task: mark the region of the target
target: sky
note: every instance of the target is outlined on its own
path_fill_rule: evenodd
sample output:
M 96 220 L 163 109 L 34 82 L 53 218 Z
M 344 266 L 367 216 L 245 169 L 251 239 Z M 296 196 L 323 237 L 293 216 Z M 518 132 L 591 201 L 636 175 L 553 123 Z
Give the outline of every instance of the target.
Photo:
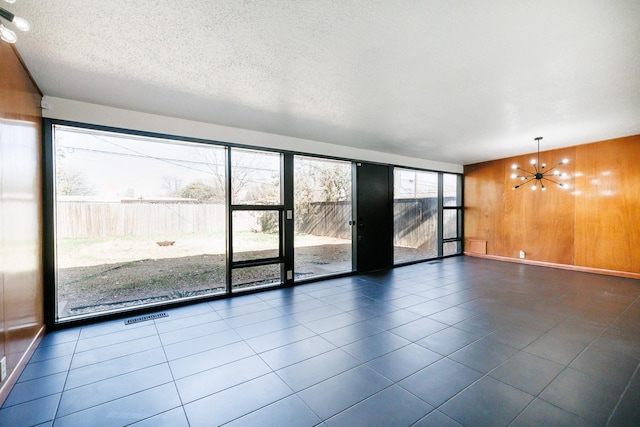
M 180 179 L 183 186 L 196 181 L 212 182 L 215 177 L 210 164 L 224 159 L 224 148 L 183 142 L 154 139 L 127 135 L 110 134 L 105 132 L 81 131 L 57 125 L 55 129 L 56 169 L 66 168 L 80 173 L 92 188 L 94 198 L 117 199 L 128 196 L 149 198 L 170 196 L 163 186 L 163 177 Z
M 166 187 L 166 180 L 173 180 L 185 186 L 197 181 L 212 185 L 216 178 L 213 165 L 218 165 L 218 174 L 224 175 L 225 148 L 218 146 L 122 134 L 56 125 L 54 129 L 54 139 L 56 150 L 56 170 L 66 169 L 79 173 L 92 189 L 91 200 L 120 200 L 127 197 L 148 198 L 171 197 Z M 402 198 L 423 197 L 434 197 L 437 193 L 437 173 L 397 168 L 396 173 L 396 197 Z M 262 176 L 273 175 L 273 171 L 279 171 L 279 155 L 263 152 L 256 160 L 255 151 L 234 149 L 233 158 L 256 172 L 254 176 L 258 179 Z M 455 175 L 445 174 L 445 192 L 455 192 L 457 179 Z

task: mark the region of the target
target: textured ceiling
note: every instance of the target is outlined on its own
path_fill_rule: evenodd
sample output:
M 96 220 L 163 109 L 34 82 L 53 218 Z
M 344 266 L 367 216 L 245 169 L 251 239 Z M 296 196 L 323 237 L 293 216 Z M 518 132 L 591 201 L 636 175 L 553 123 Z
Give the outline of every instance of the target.
M 535 151 L 534 136 L 544 136 L 542 150 L 640 133 L 640 0 L 571 0 L 465 1 L 289 0 L 267 1 L 233 0 L 132 1 L 128 0 L 20 0 L 5 7 L 32 22 L 32 32 L 19 34 L 17 48 L 45 95 L 415 157 L 459 164 L 466 164 Z

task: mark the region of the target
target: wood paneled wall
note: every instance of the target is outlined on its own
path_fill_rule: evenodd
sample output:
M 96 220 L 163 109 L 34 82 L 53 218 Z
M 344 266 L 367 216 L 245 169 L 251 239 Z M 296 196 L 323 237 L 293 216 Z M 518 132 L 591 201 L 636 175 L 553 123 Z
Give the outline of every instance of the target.
M 465 239 L 487 240 L 487 254 L 501 257 L 518 258 L 521 250 L 525 251 L 527 260 L 631 273 L 640 273 L 640 166 L 640 135 L 541 152 L 541 161 L 553 166 L 566 157 L 570 163 L 559 168 L 571 176 L 561 181 L 568 185 L 568 189 L 562 189 L 553 184 L 546 184 L 547 191 L 532 191 L 529 184 L 516 190 L 510 189 L 518 182 L 511 178 L 511 164 L 526 166 L 536 153 L 465 166 Z
M 13 47 L 4 42 L 0 42 L 0 358 L 6 357 L 8 377 L 0 385 L 0 404 L 3 402 L 44 329 L 43 312 L 42 229 L 41 200 L 41 113 L 40 106 L 41 94 L 24 67 Z

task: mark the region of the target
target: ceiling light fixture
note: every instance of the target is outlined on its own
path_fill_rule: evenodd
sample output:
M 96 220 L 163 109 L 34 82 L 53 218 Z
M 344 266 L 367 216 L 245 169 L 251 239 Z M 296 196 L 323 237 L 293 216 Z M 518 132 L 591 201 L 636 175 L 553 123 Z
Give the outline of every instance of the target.
M 513 187 L 512 190 L 515 190 L 525 185 L 530 182 L 533 182 L 531 189 L 535 191 L 540 183 L 542 192 L 546 190 L 543 180 L 546 180 L 554 183 L 561 187 L 565 185 L 549 178 L 552 177 L 557 178 L 562 177 L 566 177 L 567 173 L 562 173 L 554 169 L 561 165 L 567 164 L 569 160 L 568 159 L 564 159 L 557 165 L 545 171 L 546 165 L 545 163 L 540 164 L 540 140 L 544 139 L 541 137 L 534 138 L 538 145 L 537 160 L 533 159 L 531 160 L 531 164 L 534 168 L 534 172 L 529 171 L 521 168 L 516 164 L 512 165 L 512 169 L 521 171 L 522 175 L 519 175 L 515 173 L 510 176 L 514 179 L 519 179 L 524 182 Z
M 23 18 L 16 16 L 12 13 L 5 9 L 0 6 L 0 18 L 14 24 L 17 29 L 21 31 L 29 31 L 30 25 L 28 21 Z M 0 37 L 3 41 L 14 44 L 17 40 L 17 37 L 14 31 L 8 28 L 0 22 Z M 5 0 L 5 2 L 12 4 L 16 1 L 14 0 Z

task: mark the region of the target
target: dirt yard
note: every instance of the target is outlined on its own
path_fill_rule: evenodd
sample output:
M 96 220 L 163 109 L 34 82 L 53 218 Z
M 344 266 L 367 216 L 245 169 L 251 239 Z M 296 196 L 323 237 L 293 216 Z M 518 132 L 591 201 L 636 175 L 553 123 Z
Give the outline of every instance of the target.
M 224 253 L 203 254 L 206 248 L 212 249 L 214 239 L 188 239 L 183 236 L 172 245 L 164 247 L 147 239 L 123 239 L 114 241 L 66 242 L 59 256 L 58 283 L 58 313 L 60 317 L 74 316 L 176 299 L 224 293 L 226 278 Z M 351 270 L 351 245 L 343 240 L 304 235 L 296 251 L 295 279 Z M 246 287 L 258 287 L 279 282 L 279 270 L 276 265 L 254 268 L 234 269 L 232 280 L 234 290 Z M 273 236 L 262 236 L 251 243 L 259 250 L 241 252 L 244 260 L 272 256 Z M 417 250 L 409 248 L 396 248 L 403 251 L 403 257 L 416 257 Z M 224 240 L 217 243 L 224 245 Z

